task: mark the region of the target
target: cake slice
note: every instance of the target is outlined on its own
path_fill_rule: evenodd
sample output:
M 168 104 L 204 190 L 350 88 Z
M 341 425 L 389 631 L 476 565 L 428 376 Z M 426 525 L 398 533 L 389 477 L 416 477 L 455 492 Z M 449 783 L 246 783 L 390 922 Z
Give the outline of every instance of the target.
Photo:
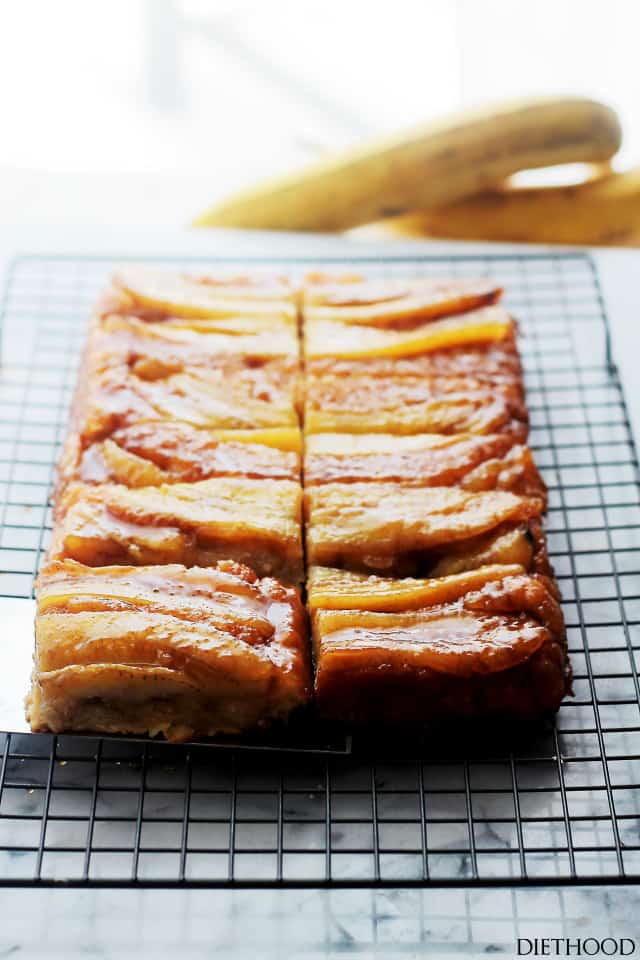
M 442 576 L 496 563 L 519 563 L 526 571 L 550 573 L 545 540 L 539 523 L 544 501 L 536 497 L 527 497 L 500 490 L 475 492 L 453 487 L 416 487 L 403 483 L 353 482 L 312 486 L 305 489 L 306 535 L 307 557 L 310 564 L 397 575 Z
M 489 279 L 455 279 L 413 278 L 372 280 L 356 275 L 333 276 L 324 274 L 311 274 L 306 279 L 303 289 L 303 307 L 306 320 L 337 320 L 349 324 L 388 327 L 414 324 L 468 311 L 497 301 L 502 293 L 501 288 Z
M 367 481 L 397 482 L 410 486 L 457 486 L 469 490 L 505 490 L 546 500 L 546 490 L 529 448 L 514 443 L 509 435 L 489 435 L 457 434 L 450 436 L 427 434 L 400 436 L 389 434 L 353 434 L 321 433 L 308 436 L 305 443 L 304 473 L 306 486 L 336 482 L 345 483 Z
M 83 447 L 79 434 L 73 430 L 68 436 L 57 471 L 57 496 L 68 483 L 77 480 L 87 484 L 116 483 L 131 487 L 149 486 L 177 482 L 194 482 L 218 476 L 233 476 L 300 481 L 301 434 L 298 428 L 286 427 L 261 430 L 209 430 L 178 421 L 147 421 L 141 420 L 115 431 L 106 438 Z
M 31 691 L 26 708 L 33 731 L 115 733 L 160 736 L 175 741 L 217 734 L 237 734 L 288 716 L 291 711 L 309 699 L 311 680 L 303 611 L 297 590 L 270 579 L 260 579 L 248 568 L 225 561 L 206 569 L 179 566 L 89 568 L 69 560 L 46 565 L 37 582 L 36 649 Z
M 186 566 L 207 566 L 228 558 L 249 565 L 261 576 L 273 576 L 287 583 L 299 583 L 303 577 L 301 529 L 301 486 L 293 481 L 224 477 L 189 483 L 177 483 L 131 489 L 118 484 L 99 484 L 94 487 L 72 482 L 57 503 L 56 520 L 48 556 L 52 559 L 73 559 L 90 566 L 113 564 L 142 565 L 180 563 Z
M 227 317 L 263 317 L 267 316 L 296 319 L 298 292 L 288 278 L 268 274 L 221 271 L 203 274 L 180 273 L 135 265 L 122 268 L 116 272 L 102 306 L 103 312 L 120 312 L 139 316 L 148 321 L 199 320 L 214 321 Z
M 441 434 L 468 433 L 486 434 L 507 433 L 520 442 L 525 441 L 528 433 L 528 417 L 520 384 L 488 384 L 473 377 L 411 376 L 394 374 L 384 377 L 354 376 L 349 377 L 307 375 L 304 417 L 306 433 L 387 433 L 400 434 L 437 433 Z
M 519 565 L 494 565 L 440 579 L 389 579 L 332 569 L 310 568 L 308 588 L 316 669 L 315 688 L 317 706 L 324 717 L 352 725 L 418 731 L 435 723 L 494 717 L 511 720 L 533 720 L 556 711 L 564 695 L 569 692 L 571 677 L 562 615 L 553 583 L 543 576 L 530 576 Z

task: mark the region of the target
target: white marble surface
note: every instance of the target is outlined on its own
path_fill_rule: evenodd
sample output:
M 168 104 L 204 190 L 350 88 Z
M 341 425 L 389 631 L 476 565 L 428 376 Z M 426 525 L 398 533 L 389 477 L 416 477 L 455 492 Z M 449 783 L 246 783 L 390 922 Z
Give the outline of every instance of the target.
M 383 955 L 414 959 L 427 955 L 452 959 L 495 955 L 514 957 L 517 937 L 625 937 L 640 940 L 639 895 L 637 887 L 620 887 L 613 889 L 452 890 L 326 891 L 263 891 L 17 890 L 0 892 L 0 958 L 81 957 L 119 958 L 139 956 L 184 958 L 217 956 L 266 960 L 273 958 L 366 958 Z

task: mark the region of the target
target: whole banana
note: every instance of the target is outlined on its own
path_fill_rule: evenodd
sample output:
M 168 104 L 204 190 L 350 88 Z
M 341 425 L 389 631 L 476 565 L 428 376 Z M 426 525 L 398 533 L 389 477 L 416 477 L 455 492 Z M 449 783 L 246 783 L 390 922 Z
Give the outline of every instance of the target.
M 295 174 L 278 178 L 213 206 L 195 220 L 195 226 L 325 231 L 338 231 L 418 209 L 427 210 L 499 186 L 511 174 L 526 169 L 571 162 L 602 163 L 613 157 L 621 143 L 621 129 L 616 115 L 609 107 L 589 99 L 570 97 L 515 102 L 472 113 L 466 113 L 369 144 L 315 164 Z

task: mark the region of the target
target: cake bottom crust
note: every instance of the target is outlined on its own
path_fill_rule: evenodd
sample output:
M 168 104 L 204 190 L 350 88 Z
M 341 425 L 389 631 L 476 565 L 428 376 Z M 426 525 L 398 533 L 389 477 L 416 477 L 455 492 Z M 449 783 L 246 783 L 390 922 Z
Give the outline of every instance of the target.
M 123 692 L 133 684 L 141 685 L 137 696 L 100 695 L 101 678 L 100 671 L 92 670 L 95 675 L 76 696 L 65 691 L 73 671 L 68 668 L 40 675 L 34 682 L 27 700 L 27 718 L 34 732 L 87 732 L 117 735 L 160 736 L 172 743 L 220 735 L 235 735 L 266 727 L 276 720 L 286 718 L 304 699 L 292 696 L 275 699 L 240 688 L 213 696 L 189 688 L 179 693 L 169 691 L 173 684 L 170 677 L 164 693 L 144 699 L 145 679 L 140 668 L 118 669 L 123 675 Z M 116 668 L 106 667 L 104 673 L 111 672 Z
M 336 664 L 334 669 L 327 659 L 318 672 L 316 682 L 316 697 L 322 717 L 358 728 L 364 728 L 424 731 L 447 722 L 497 718 L 507 718 L 524 722 L 537 720 L 556 711 L 567 690 L 568 682 L 564 652 L 559 644 L 550 643 L 532 655 L 527 662 L 492 675 L 467 677 L 453 676 L 397 662 L 365 665 L 361 668 Z

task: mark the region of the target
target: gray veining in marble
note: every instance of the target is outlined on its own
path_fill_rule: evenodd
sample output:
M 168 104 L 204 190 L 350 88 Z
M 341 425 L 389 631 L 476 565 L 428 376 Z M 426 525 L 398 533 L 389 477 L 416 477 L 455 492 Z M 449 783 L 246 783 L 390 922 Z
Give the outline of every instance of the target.
M 640 953 L 640 893 L 636 887 L 622 887 L 614 889 L 453 890 L 325 891 L 70 891 L 58 890 L 0 892 L 0 957 L 134 957 L 206 957 L 214 955 L 242 958 L 359 958 L 387 955 L 408 958 L 440 955 L 448 960 L 492 955 L 514 957 L 517 937 L 636 937 Z

